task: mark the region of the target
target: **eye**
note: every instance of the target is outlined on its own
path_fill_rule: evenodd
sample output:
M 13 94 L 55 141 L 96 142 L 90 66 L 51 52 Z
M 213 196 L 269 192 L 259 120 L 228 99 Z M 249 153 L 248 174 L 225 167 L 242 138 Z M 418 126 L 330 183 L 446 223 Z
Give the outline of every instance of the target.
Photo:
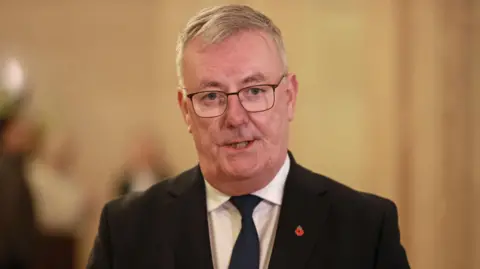
M 257 87 L 253 88 L 249 88 L 247 92 L 248 95 L 258 95 L 264 92 L 265 92 L 265 90 Z
M 216 100 L 219 96 L 219 94 L 215 92 L 211 92 L 204 94 L 202 98 L 204 100 Z

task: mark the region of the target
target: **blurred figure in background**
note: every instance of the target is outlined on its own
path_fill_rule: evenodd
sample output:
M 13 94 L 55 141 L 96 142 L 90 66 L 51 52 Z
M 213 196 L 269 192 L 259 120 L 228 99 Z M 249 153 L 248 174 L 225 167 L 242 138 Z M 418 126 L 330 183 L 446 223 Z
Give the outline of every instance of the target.
M 27 181 L 26 166 L 29 156 L 33 148 L 33 126 L 31 122 L 20 118 L 14 113 L 3 114 L 0 120 L 0 268 L 5 269 L 23 269 L 32 268 L 35 259 L 37 236 L 34 207 L 29 186 Z
M 36 155 L 30 166 L 30 176 L 29 178 L 34 196 L 37 201 L 36 208 L 39 225 L 43 232 L 57 234 L 74 234 L 79 227 L 82 217 L 86 211 L 87 201 L 86 194 L 81 185 L 72 174 L 72 169 L 76 159 L 75 146 L 73 140 L 67 137 L 47 137 L 42 133 L 39 143 Z
M 37 268 L 57 268 L 66 269 L 73 268 L 75 261 L 74 257 L 75 253 L 76 236 L 88 211 L 90 199 L 82 187 L 72 174 L 72 169 L 76 160 L 76 151 L 74 141 L 68 136 L 51 136 L 43 132 L 37 140 L 38 144 L 35 157 L 30 166 L 30 174 L 28 178 L 31 186 L 34 199 L 38 225 L 41 232 L 41 242 L 42 247 L 39 253 L 39 263 Z
M 170 168 L 165 159 L 164 154 L 153 135 L 149 133 L 142 133 L 135 139 L 130 152 L 130 155 L 125 164 L 120 176 L 116 181 L 116 185 L 115 189 L 116 195 L 124 195 L 133 192 L 140 192 L 144 191 L 159 181 L 171 175 Z

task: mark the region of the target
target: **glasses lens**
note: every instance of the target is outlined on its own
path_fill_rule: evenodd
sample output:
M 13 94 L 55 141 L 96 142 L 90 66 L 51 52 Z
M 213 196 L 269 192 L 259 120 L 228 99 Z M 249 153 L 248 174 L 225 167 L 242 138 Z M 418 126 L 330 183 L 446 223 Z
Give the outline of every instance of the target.
M 254 87 L 242 89 L 239 94 L 240 101 L 245 109 L 250 112 L 255 112 L 262 111 L 270 109 L 273 105 L 274 101 L 274 89 L 270 86 L 254 86 Z
M 198 116 L 203 117 L 214 117 L 222 114 L 226 107 L 227 101 L 227 97 L 225 93 L 216 91 L 210 91 L 208 92 L 202 92 L 194 95 L 192 99 L 193 105 L 196 112 Z
M 240 101 L 245 110 L 249 112 L 256 112 L 268 110 L 273 107 L 275 99 L 274 90 L 271 86 L 256 86 L 252 87 L 241 89 L 238 95 Z M 225 111 L 227 106 L 227 95 L 225 92 L 217 91 L 209 91 L 205 92 L 196 93 L 192 98 L 194 109 L 197 115 L 201 117 L 214 117 L 222 115 Z

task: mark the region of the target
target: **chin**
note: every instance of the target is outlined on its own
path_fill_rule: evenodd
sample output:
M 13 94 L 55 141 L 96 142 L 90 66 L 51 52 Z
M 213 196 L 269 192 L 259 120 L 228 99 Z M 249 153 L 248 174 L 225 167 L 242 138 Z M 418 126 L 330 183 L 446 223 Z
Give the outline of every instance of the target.
M 252 176 L 257 173 L 260 168 L 260 165 L 255 158 L 245 159 L 241 158 L 235 159 L 237 158 L 229 159 L 227 158 L 222 160 L 222 164 L 224 172 L 228 175 L 239 178 L 247 178 Z

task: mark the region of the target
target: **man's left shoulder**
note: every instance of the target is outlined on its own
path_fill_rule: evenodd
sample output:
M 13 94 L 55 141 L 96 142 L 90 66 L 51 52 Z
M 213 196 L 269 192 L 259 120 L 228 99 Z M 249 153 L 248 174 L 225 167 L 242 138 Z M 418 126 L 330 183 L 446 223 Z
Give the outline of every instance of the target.
M 394 212 L 396 215 L 397 209 L 396 204 L 391 199 L 375 194 L 355 189 L 329 177 L 312 171 L 302 167 L 302 168 L 307 170 L 313 182 L 318 182 L 315 184 L 322 184 L 325 191 L 325 196 L 327 197 L 330 204 L 335 213 L 356 218 L 360 217 L 363 218 L 373 218 L 377 219 L 385 214 L 389 212 Z
M 329 190 L 332 198 L 333 202 L 342 204 L 345 207 L 353 209 L 361 209 L 363 208 L 371 210 L 378 210 L 382 211 L 391 207 L 395 207 L 395 203 L 391 199 L 372 193 L 358 190 L 327 177 L 321 176 L 330 182 Z

